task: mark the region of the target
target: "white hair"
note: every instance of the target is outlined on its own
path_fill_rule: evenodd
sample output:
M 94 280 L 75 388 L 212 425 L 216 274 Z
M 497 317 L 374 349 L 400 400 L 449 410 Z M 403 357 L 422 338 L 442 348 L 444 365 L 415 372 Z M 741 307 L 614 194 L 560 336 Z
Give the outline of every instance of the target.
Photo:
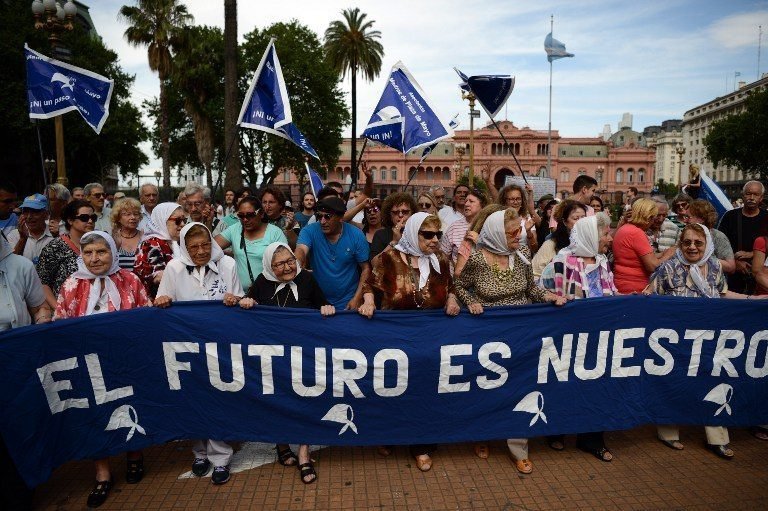
M 765 187 L 762 182 L 756 180 L 752 180 L 745 183 L 745 184 L 742 191 L 746 193 L 746 188 L 751 184 L 757 184 L 760 186 L 761 190 L 761 194 L 765 194 Z

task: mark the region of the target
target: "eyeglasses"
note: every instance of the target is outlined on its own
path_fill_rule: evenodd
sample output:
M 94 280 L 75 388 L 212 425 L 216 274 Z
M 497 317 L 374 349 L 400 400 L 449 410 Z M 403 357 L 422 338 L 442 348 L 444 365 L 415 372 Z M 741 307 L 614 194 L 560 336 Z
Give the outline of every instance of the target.
M 189 201 L 185 204 L 191 208 L 200 208 L 205 204 L 203 201 L 189 202 Z
M 194 253 L 200 251 L 205 251 L 210 250 L 212 246 L 212 242 L 206 242 L 196 245 L 188 245 L 187 247 L 187 251 L 191 253 Z
M 297 261 L 296 258 L 291 258 L 284 261 L 278 262 L 273 262 L 271 266 L 274 269 L 282 269 L 295 266 Z
M 688 208 L 689 205 L 688 202 L 678 202 L 680 203 L 675 203 L 673 207 L 675 211 L 682 209 Z
M 510 197 L 506 199 L 509 202 L 522 202 L 522 198 L 520 197 Z
M 366 208 L 366 211 L 369 212 L 379 212 L 380 210 L 380 208 L 376 206 L 368 208 Z
M 105 197 L 106 194 L 102 192 L 93 192 L 89 195 L 95 198 L 101 198 Z
M 186 223 L 187 222 L 186 218 L 182 216 L 183 217 L 171 217 L 167 220 L 174 222 L 176 226 L 179 226 Z
M 418 232 L 424 239 L 429 240 L 433 239 L 436 236 L 439 241 L 443 235 L 442 231 L 429 231 L 419 230 Z
M 681 240 L 681 245 L 686 247 L 690 246 L 694 246 L 697 248 L 701 248 L 705 246 L 705 242 L 700 240 Z
M 237 212 L 237 217 L 242 220 L 249 220 L 254 218 L 257 216 L 257 212 Z
M 418 206 L 422 208 L 423 209 L 428 209 L 434 206 L 433 205 L 433 204 L 429 202 L 424 202 L 426 203 L 418 203 Z
M 519 235 L 522 229 L 520 228 L 518 228 L 512 231 L 505 231 L 505 233 L 508 237 L 517 238 Z
M 391 214 L 397 216 L 404 216 L 412 214 L 410 209 L 406 209 L 396 210 L 392 209 L 394 210 L 391 210 Z
M 76 216 L 73 218 L 82 222 L 86 223 L 90 221 L 94 223 L 97 221 L 98 217 L 96 214 L 81 214 Z
M 329 221 L 334 217 L 334 215 L 330 213 L 318 213 L 320 212 L 314 214 L 318 222 L 324 219 L 324 220 Z

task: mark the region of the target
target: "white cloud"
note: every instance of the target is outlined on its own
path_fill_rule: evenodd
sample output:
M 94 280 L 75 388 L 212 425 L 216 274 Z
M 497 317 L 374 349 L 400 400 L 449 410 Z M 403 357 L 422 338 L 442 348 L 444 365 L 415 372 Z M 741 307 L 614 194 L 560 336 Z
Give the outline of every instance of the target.
M 733 49 L 753 46 L 756 50 L 758 39 L 758 26 L 762 25 L 764 34 L 768 28 L 768 10 L 761 10 L 759 11 L 741 13 L 729 16 L 717 21 L 710 26 L 708 32 L 715 41 L 729 49 Z

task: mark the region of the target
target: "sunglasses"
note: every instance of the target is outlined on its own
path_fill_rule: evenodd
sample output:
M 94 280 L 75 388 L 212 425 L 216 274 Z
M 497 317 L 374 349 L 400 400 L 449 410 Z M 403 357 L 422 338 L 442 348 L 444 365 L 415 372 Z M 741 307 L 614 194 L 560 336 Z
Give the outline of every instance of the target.
M 323 220 L 330 221 L 334 216 L 333 214 L 329 213 L 321 213 L 317 212 L 319 213 L 315 213 L 316 220 L 319 221 Z
M 424 203 L 419 203 L 418 206 L 424 209 L 428 209 L 432 207 L 433 205 L 432 203 L 426 202 Z
M 237 217 L 242 220 L 248 220 L 252 219 L 256 217 L 258 213 L 256 212 L 237 212 Z
M 179 226 L 183 224 L 186 224 L 187 221 L 185 217 L 171 217 L 167 220 L 174 222 L 176 226 Z
M 368 208 L 366 208 L 366 211 L 369 212 L 379 212 L 380 210 L 380 208 L 376 206 Z
M 410 209 L 402 209 L 400 210 L 391 210 L 391 214 L 395 215 L 396 216 L 404 216 L 412 214 Z
M 681 245 L 684 246 L 694 246 L 697 248 L 701 248 L 705 246 L 705 242 L 704 242 L 700 240 L 681 240 Z
M 90 195 L 94 197 L 95 198 L 101 198 L 105 197 L 106 194 L 104 193 L 91 193 Z
M 74 219 L 79 220 L 85 223 L 89 221 L 93 222 L 94 223 L 98 220 L 98 216 L 95 214 L 82 214 L 74 216 Z
M 429 231 L 419 230 L 418 232 L 424 239 L 429 240 L 433 239 L 435 236 L 439 240 L 441 239 L 443 234 L 442 231 Z

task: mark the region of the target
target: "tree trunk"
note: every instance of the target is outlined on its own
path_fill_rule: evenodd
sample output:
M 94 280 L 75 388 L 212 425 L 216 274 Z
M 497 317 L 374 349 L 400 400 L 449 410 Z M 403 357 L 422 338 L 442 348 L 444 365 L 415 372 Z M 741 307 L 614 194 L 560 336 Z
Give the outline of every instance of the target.
M 165 80 L 160 79 L 160 108 L 161 124 L 160 128 L 161 132 L 161 153 L 162 163 L 163 185 L 166 197 L 172 200 L 171 196 L 170 167 L 170 149 L 169 145 L 167 93 Z
M 242 187 L 242 176 L 239 152 L 239 141 L 233 141 L 238 135 L 237 118 L 239 113 L 237 64 L 238 58 L 237 31 L 237 0 L 224 0 L 224 15 L 225 19 L 224 32 L 225 89 L 224 122 L 224 151 L 228 151 L 232 147 L 229 157 L 225 163 L 226 178 L 225 182 L 226 188 L 236 190 Z
M 357 156 L 356 152 L 357 144 L 356 115 L 356 76 L 357 68 L 356 64 L 353 63 L 351 79 L 351 115 L 352 119 L 351 142 L 351 181 L 350 190 L 357 184 Z

